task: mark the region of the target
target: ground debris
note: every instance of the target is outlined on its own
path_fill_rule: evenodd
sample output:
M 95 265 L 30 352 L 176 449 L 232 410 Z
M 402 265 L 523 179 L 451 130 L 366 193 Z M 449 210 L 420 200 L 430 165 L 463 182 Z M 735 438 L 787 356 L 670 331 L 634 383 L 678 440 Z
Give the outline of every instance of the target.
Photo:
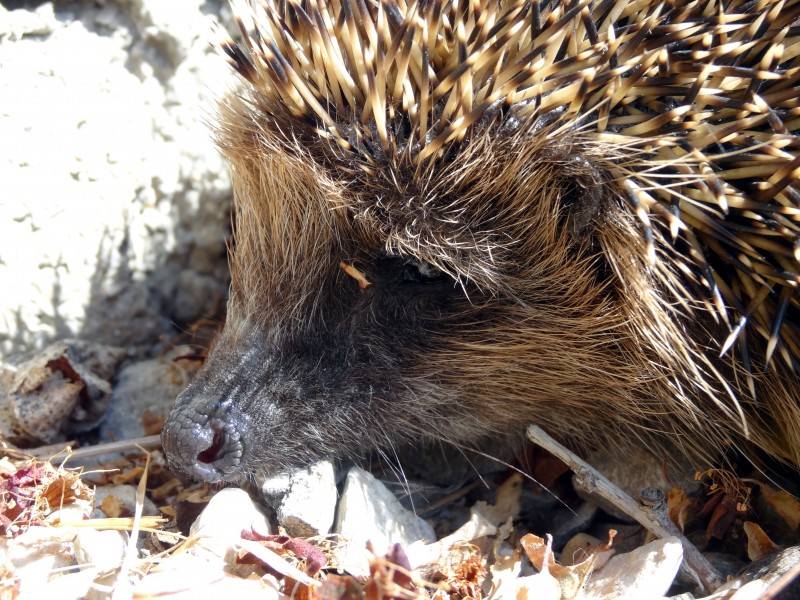
M 54 468 L 51 463 L 32 460 L 16 466 L 7 456 L 0 460 L 0 535 L 7 537 L 14 537 L 23 533 L 31 526 L 39 526 L 56 521 L 60 518 L 56 511 L 74 506 L 81 501 L 90 502 L 94 496 L 92 490 L 83 484 L 78 473 L 61 468 Z
M 660 598 L 667 594 L 683 557 L 682 545 L 673 537 L 641 542 L 631 551 L 620 550 L 614 528 L 596 523 L 594 536 L 581 532 L 556 547 L 544 528 L 542 536 L 526 531 L 525 502 L 532 482 L 516 472 L 497 479 L 481 493 L 481 486 L 465 485 L 466 492 L 444 496 L 469 510 L 464 524 L 433 542 L 400 543 L 388 535 L 385 550 L 376 551 L 367 539 L 362 549 L 369 562 L 366 574 L 342 571 L 342 552 L 351 547 L 342 535 L 291 536 L 269 524 L 276 518 L 240 489 L 217 490 L 207 485 L 189 485 L 165 469 L 159 451 L 145 455 L 130 450 L 115 463 L 116 471 L 75 472 L 42 460 L 0 459 L 0 488 L 3 492 L 0 519 L 5 537 L 2 598 L 16 598 L 34 590 L 58 597 L 85 586 L 103 597 L 124 579 L 134 597 L 171 593 L 177 598 L 195 598 L 197 593 L 235 594 L 239 597 L 289 597 L 313 600 L 395 598 L 399 600 L 433 598 L 438 600 L 524 598 L 547 600 L 604 599 L 634 596 L 643 600 Z M 709 543 L 730 545 L 731 532 L 741 531 L 741 550 L 752 560 L 769 565 L 780 555 L 780 544 L 772 540 L 775 522 L 791 528 L 797 507 L 795 500 L 755 480 L 745 488 L 728 476 L 709 471 L 702 476 L 703 486 L 690 491 L 677 486 L 660 502 L 677 530 L 716 531 L 728 511 L 734 511 L 722 539 L 708 535 Z M 775 566 L 736 580 L 736 587 L 708 590 L 707 600 L 728 600 L 778 585 L 778 574 L 788 579 L 792 570 Z M 141 515 L 146 500 L 140 478 L 147 477 L 148 496 L 168 518 Z M 585 501 L 567 497 L 558 510 L 584 507 Z M 94 491 L 84 482 L 93 481 L 105 499 L 93 508 Z M 125 541 L 136 524 L 140 533 L 133 551 Z M 595 515 L 585 523 L 587 528 L 600 518 Z M 439 500 L 437 511 L 448 510 Z M 745 516 L 758 518 L 739 522 Z

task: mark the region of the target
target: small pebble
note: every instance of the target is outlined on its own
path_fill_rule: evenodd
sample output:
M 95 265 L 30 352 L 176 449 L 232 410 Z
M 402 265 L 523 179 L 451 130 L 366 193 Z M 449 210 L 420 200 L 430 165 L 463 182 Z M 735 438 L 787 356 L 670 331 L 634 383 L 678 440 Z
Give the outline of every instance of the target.
M 216 494 L 190 528 L 190 535 L 199 537 L 198 543 L 188 551 L 196 554 L 206 556 L 210 554 L 222 559 L 227 564 L 234 564 L 236 543 L 241 540 L 241 531 L 253 531 L 262 536 L 271 535 L 270 528 L 265 516 L 255 505 L 247 493 L 237 488 L 226 488 Z
M 683 559 L 683 551 L 680 543 L 674 536 L 654 541 L 631 552 L 612 557 L 604 567 L 591 576 L 584 589 L 584 600 L 613 600 L 619 598 L 660 598 L 665 595 L 673 582 Z
M 376 554 L 383 557 L 391 544 L 398 543 L 405 547 L 419 540 L 433 542 L 436 538 L 433 528 L 425 521 L 403 507 L 390 491 L 370 474 L 358 468 L 353 468 L 348 472 L 343 493 L 339 503 L 334 531 L 349 541 L 338 548 L 337 555 L 339 565 L 343 570 L 357 577 L 368 575 L 368 552 L 365 544 L 370 541 Z
M 292 474 L 289 482 L 288 491 L 282 499 L 277 509 L 277 520 L 291 537 L 312 537 L 329 533 L 335 516 L 337 496 L 334 468 L 331 462 L 324 461 Z

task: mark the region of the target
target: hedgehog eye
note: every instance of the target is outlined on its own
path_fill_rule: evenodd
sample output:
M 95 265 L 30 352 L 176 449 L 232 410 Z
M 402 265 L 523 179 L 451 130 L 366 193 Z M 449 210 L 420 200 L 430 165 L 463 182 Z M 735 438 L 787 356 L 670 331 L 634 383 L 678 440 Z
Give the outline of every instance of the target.
M 445 273 L 433 265 L 424 261 L 413 259 L 409 259 L 404 263 L 401 275 L 401 281 L 406 282 L 422 283 L 437 282 L 442 280 L 446 277 Z

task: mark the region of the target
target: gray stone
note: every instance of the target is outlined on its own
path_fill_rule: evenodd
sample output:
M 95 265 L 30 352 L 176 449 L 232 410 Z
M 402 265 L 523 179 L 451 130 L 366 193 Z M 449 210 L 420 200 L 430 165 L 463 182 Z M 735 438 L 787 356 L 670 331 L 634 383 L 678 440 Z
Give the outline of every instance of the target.
M 100 508 L 107 497 L 114 497 L 114 501 L 119 503 L 120 511 L 119 516 L 126 517 L 131 517 L 135 515 L 136 499 L 136 486 L 122 484 L 120 485 L 107 485 L 99 487 L 95 489 L 95 510 L 92 516 L 94 518 L 104 518 L 118 515 L 108 515 Z M 145 497 L 143 503 L 142 515 L 149 516 L 160 515 L 160 512 L 155 505 L 149 498 Z
M 124 532 L 111 530 L 98 530 L 90 528 L 82 528 L 78 530 L 74 543 L 76 559 L 79 565 L 86 565 L 91 564 L 96 572 L 105 573 L 113 571 L 121 565 L 125 555 L 127 538 Z
M 334 469 L 332 462 L 324 461 L 292 474 L 287 492 L 283 497 L 277 509 L 278 521 L 292 537 L 310 537 L 328 534 L 333 523 L 336 508 L 337 492 Z
M 3 433 L 7 437 L 17 434 L 27 441 L 47 444 L 63 441 L 76 432 L 95 426 L 105 412 L 111 395 L 111 380 L 119 363 L 126 354 L 122 349 L 76 340 L 65 340 L 53 344 L 29 360 L 17 366 L 7 396 L 11 411 L 12 431 Z
M 19 578 L 21 597 L 36 598 L 48 598 L 49 583 L 52 571 L 70 566 L 73 562 L 72 543 L 76 536 L 76 530 L 72 528 L 32 527 L 14 539 L 0 541 L 0 547 L 5 558 L 13 564 L 15 576 Z
M 153 434 L 153 431 L 146 431 L 142 418 L 147 410 L 156 421 L 165 419 L 174 403 L 177 396 L 186 386 L 201 363 L 193 360 L 180 360 L 181 356 L 191 355 L 194 351 L 189 347 L 183 346 L 174 349 L 162 357 L 130 364 L 120 372 L 114 387 L 106 416 L 100 428 L 101 441 L 109 441 L 129 439 Z
M 261 472 L 256 472 L 255 476 L 257 484 L 267 504 L 277 511 L 285 494 L 288 493 L 291 483 L 292 473 L 288 472 L 281 473 L 267 477 Z
M 175 327 L 190 325 L 202 317 L 222 315 L 228 284 L 225 244 L 231 194 L 228 170 L 213 143 L 207 123 L 219 96 L 236 84 L 230 69 L 210 46 L 213 21 L 229 18 L 230 10 L 223 0 L 138 0 L 134 2 L 45 3 L 35 9 L 0 10 L 0 141 L 0 178 L 4 186 L 0 206 L 0 280 L 5 283 L 0 300 L 0 356 L 14 356 L 40 349 L 57 338 L 77 337 L 130 348 L 148 346 Z
M 191 526 L 189 535 L 195 535 L 202 539 L 188 552 L 196 552 L 199 556 L 209 559 L 216 558 L 231 566 L 235 561 L 236 545 L 241 539 L 242 531 L 253 531 L 261 535 L 269 535 L 271 531 L 265 516 L 255 505 L 247 493 L 237 488 L 225 488 L 216 494 Z
M 365 576 L 369 573 L 368 566 L 369 553 L 366 548 L 367 542 L 371 543 L 376 555 L 384 555 L 392 544 L 398 543 L 406 547 L 419 540 L 431 542 L 437 540 L 433 528 L 424 520 L 404 508 L 390 491 L 370 474 L 358 468 L 352 468 L 348 473 L 341 499 L 339 503 L 334 531 L 348 540 L 337 549 L 337 559 L 341 568 L 354 576 Z
M 612 557 L 601 570 L 592 574 L 584 589 L 583 596 L 587 600 L 597 599 L 610 600 L 621 598 L 660 598 L 664 596 L 674 580 L 682 561 L 683 555 L 681 543 L 675 538 L 671 537 L 654 541 L 632 552 Z

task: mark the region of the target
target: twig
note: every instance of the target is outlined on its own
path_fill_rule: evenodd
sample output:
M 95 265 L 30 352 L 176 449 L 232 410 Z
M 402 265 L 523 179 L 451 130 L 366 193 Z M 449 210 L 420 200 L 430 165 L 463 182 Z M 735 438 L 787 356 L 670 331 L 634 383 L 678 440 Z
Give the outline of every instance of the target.
M 760 600 L 773 600 L 791 584 L 794 580 L 800 576 L 800 562 L 797 562 L 781 574 L 781 576 L 771 583 L 765 591 L 760 595 Z
M 68 459 L 74 461 L 111 453 L 126 452 L 143 449 L 150 450 L 158 448 L 161 444 L 159 435 L 141 437 L 94 445 L 72 450 L 71 447 L 74 441 L 48 445 L 30 449 L 0 448 L 0 454 L 6 454 L 18 458 L 32 458 L 47 459 L 53 462 L 58 455 L 64 453 L 63 462 Z
M 663 496 L 659 490 L 648 488 L 642 492 L 647 495 L 642 498 L 642 504 L 636 502 L 621 489 L 592 467 L 560 444 L 537 426 L 529 426 L 528 431 L 529 439 L 565 462 L 574 471 L 576 483 L 586 492 L 600 496 L 631 517 L 659 538 L 674 536 L 679 540 L 683 548 L 683 570 L 708 593 L 719 587 L 724 580 L 713 566 L 681 532 L 668 516 Z

